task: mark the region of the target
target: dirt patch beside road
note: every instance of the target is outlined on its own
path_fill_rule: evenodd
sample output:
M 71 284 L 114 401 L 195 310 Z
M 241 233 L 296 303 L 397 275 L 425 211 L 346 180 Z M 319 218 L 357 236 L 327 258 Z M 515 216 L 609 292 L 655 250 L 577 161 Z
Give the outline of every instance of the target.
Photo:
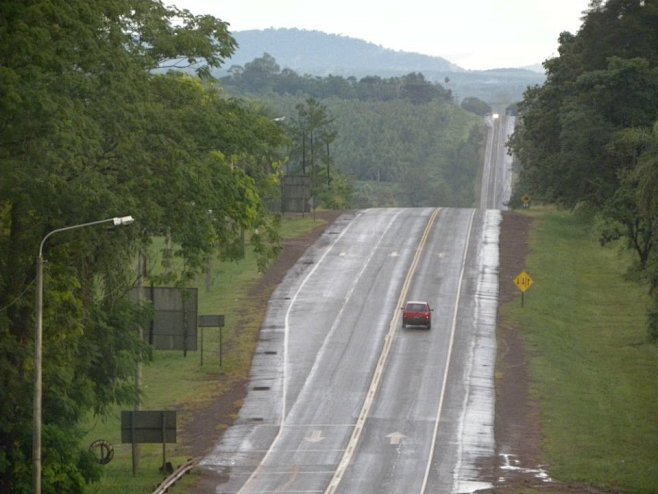
M 532 486 L 543 487 L 546 483 L 536 476 L 541 470 L 539 449 L 541 434 L 538 412 L 529 395 L 529 377 L 526 354 L 518 329 L 501 320 L 499 315 L 497 325 L 496 405 L 495 410 L 496 466 L 499 487 L 527 487 Z M 528 249 L 529 235 L 532 225 L 532 218 L 514 213 L 504 212 L 500 236 L 499 293 L 499 306 L 515 301 L 520 301 L 520 293 L 514 284 L 513 279 L 524 270 Z M 507 461 L 515 467 L 511 470 Z
M 497 346 L 495 425 L 496 453 L 495 465 L 496 483 L 488 492 L 499 494 L 515 494 L 530 488 L 540 492 L 571 494 L 593 494 L 604 492 L 584 485 L 567 485 L 548 479 L 541 455 L 542 430 L 539 409 L 530 396 L 530 378 L 528 360 L 528 352 L 524 347 L 520 329 L 503 320 L 499 315 L 497 325 Z M 534 224 L 531 217 L 511 212 L 504 212 L 501 226 L 499 278 L 499 306 L 508 303 L 521 303 L 521 295 L 512 280 L 526 268 L 526 259 L 529 249 L 529 236 Z

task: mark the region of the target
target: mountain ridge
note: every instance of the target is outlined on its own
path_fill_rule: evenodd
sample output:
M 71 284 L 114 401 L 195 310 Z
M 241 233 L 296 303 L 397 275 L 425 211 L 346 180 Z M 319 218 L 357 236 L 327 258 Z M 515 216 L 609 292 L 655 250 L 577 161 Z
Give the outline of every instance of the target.
M 467 70 L 443 57 L 387 48 L 358 38 L 337 34 L 329 34 L 321 31 L 292 28 L 267 28 L 269 29 L 236 31 L 231 33 L 238 45 L 235 54 L 225 62 L 225 67 L 241 66 L 267 53 L 273 57 L 281 67 L 304 73 L 323 76 L 329 75 L 356 76 L 379 74 L 387 76 L 407 74 L 411 72 L 436 73 L 487 73 L 503 71 L 527 71 L 535 73 L 543 73 L 540 64 L 524 67 L 504 67 L 482 70 Z

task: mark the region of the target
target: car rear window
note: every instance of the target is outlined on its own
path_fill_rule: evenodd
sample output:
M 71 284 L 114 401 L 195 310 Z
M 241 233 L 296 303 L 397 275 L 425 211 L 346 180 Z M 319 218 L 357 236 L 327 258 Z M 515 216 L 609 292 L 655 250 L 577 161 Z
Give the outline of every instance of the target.
M 418 303 L 411 303 L 407 305 L 407 311 L 414 312 L 426 312 L 427 310 L 427 306 L 426 304 Z

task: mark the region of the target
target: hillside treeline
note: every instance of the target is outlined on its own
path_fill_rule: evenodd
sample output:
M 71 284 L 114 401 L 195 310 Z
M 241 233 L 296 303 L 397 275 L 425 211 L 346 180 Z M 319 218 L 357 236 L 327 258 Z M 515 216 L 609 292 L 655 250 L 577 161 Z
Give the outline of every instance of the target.
M 481 152 L 485 129 L 481 119 L 449 103 L 435 102 L 418 106 L 400 100 L 382 103 L 352 102 L 342 100 L 327 103 L 336 116 L 336 127 L 339 131 L 334 156 L 336 167 L 356 180 L 355 206 L 437 206 L 472 207 L 476 201 L 476 181 L 482 165 L 483 156 Z
M 635 254 L 637 273 L 648 282 L 658 304 L 658 147 L 658 0 L 593 0 L 577 34 L 562 33 L 559 39 L 559 56 L 545 61 L 546 84 L 528 89 L 519 107 L 519 123 L 510 143 L 520 163 L 520 180 L 515 189 L 516 199 L 523 194 L 529 194 L 537 200 L 550 202 L 589 213 L 596 218 L 601 243 L 623 240 Z M 649 314 L 650 333 L 658 339 L 658 307 Z
M 428 81 L 422 73 L 410 73 L 404 76 L 387 78 L 376 76 L 368 76 L 360 78 L 331 75 L 324 77 L 298 74 L 289 68 L 282 69 L 271 55 L 264 53 L 262 57 L 257 58 L 241 67 L 236 65 L 230 68 L 229 75 L 220 79 L 223 86 L 229 89 L 233 88 L 242 93 L 252 93 L 260 95 L 272 93 L 280 96 L 289 95 L 303 95 L 317 99 L 334 98 L 367 101 L 388 101 L 402 99 L 415 104 L 424 104 L 434 100 L 451 101 L 453 95 L 439 84 Z
M 402 77 L 384 78 L 376 77 L 356 78 L 300 76 L 287 69 L 281 70 L 273 58 L 266 54 L 221 80 L 223 87 L 237 95 L 258 100 L 271 108 L 293 139 L 288 155 L 287 172 L 305 174 L 317 165 L 304 167 L 304 160 L 310 160 L 314 124 L 307 122 L 303 115 L 309 112 L 308 102 L 323 109 L 323 124 L 314 131 L 325 146 L 317 146 L 318 168 L 324 169 L 326 175 L 329 169 L 351 184 L 350 203 L 356 207 L 385 206 L 473 206 L 477 197 L 475 184 L 482 161 L 481 150 L 485 132 L 482 118 L 454 104 L 450 92 L 438 84 L 428 82 L 421 74 L 412 73 Z M 324 207 L 338 203 L 325 201 Z

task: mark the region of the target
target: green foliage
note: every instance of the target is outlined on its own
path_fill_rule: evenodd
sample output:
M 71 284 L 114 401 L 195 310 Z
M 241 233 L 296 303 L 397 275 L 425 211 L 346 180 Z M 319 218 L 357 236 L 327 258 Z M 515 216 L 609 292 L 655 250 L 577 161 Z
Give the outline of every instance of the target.
M 636 253 L 640 271 L 644 271 L 647 266 L 648 259 L 651 251 L 654 234 L 651 222 L 641 215 L 637 205 L 636 194 L 637 184 L 631 178 L 624 178 L 610 200 L 606 202 L 599 214 L 602 224 L 599 238 L 602 245 L 621 239 L 627 242 L 628 247 Z
M 653 126 L 651 134 L 647 133 L 641 134 L 632 141 L 647 145 L 641 147 L 637 157 L 637 162 L 636 173 L 638 181 L 638 196 L 639 206 L 643 215 L 654 218 L 658 218 L 658 194 L 655 193 L 658 189 L 658 121 Z
M 336 133 L 332 126 L 333 120 L 326 106 L 313 98 L 307 98 L 306 100 L 295 105 L 296 114 L 291 120 L 288 130 L 292 137 L 292 143 L 289 153 L 290 161 L 288 165 L 289 172 L 305 175 L 310 174 L 314 179 L 322 162 L 330 165 L 331 159 L 330 146 L 336 138 Z
M 134 216 L 137 224 L 111 231 L 101 226 L 56 234 L 45 243 L 43 375 L 43 478 L 44 492 L 78 492 L 98 475 L 87 454 L 78 450 L 78 422 L 89 412 L 104 414 L 114 403 L 131 404 L 138 398 L 133 381 L 135 366 L 149 358 L 149 349 L 139 340 L 136 329 L 148 314 L 124 301 L 134 283 L 137 253 L 146 249 L 155 234 L 169 237 L 170 258 L 179 261 L 170 281 L 178 284 L 196 275 L 217 252 L 222 259 L 238 259 L 245 250 L 236 248 L 249 230 L 261 269 L 278 253 L 278 218 L 270 215 L 265 204 L 275 193 L 285 139 L 284 131 L 259 109 L 228 97 L 214 84 L 188 76 L 161 73 L 168 67 L 200 66 L 201 73 L 219 65 L 236 48 L 224 22 L 209 16 L 196 16 L 153 0 L 38 0 L 3 2 L 0 23 L 0 225 L 0 492 L 28 492 L 30 483 L 35 262 L 42 238 L 54 229 L 129 214 Z
M 480 116 L 484 116 L 492 113 L 492 109 L 490 105 L 483 101 L 475 97 L 467 97 L 460 104 L 461 108 L 465 110 Z
M 401 100 L 386 102 L 357 102 L 331 99 L 326 103 L 336 117 L 335 124 L 338 134 L 334 155 L 336 168 L 346 175 L 362 182 L 372 182 L 375 188 L 386 183 L 391 194 L 381 197 L 372 197 L 375 201 L 365 201 L 360 192 L 356 192 L 355 199 L 362 205 L 395 206 L 437 205 L 448 206 L 471 206 L 475 201 L 475 179 L 481 163 L 480 151 L 484 135 L 481 120 L 458 109 L 454 105 L 436 102 L 424 105 L 417 105 Z M 383 197 L 389 197 L 391 201 L 383 201 Z M 366 191 L 360 186 L 358 191 Z
M 353 207 L 354 188 L 352 183 L 347 177 L 330 169 L 326 182 L 322 181 L 318 193 L 318 197 L 322 206 L 329 209 L 340 210 L 345 210 Z
M 78 445 L 82 435 L 78 428 L 74 429 L 48 425 L 44 428 L 43 437 L 43 448 L 46 453 L 42 459 L 43 466 L 42 479 L 42 490 L 43 494 L 74 493 L 82 494 L 86 484 L 100 480 L 102 473 L 102 467 L 91 452 L 79 449 Z
M 637 256 L 637 264 L 643 277 L 649 280 L 652 292 L 658 287 L 658 266 L 653 260 L 658 239 L 656 201 L 658 191 L 655 168 L 657 149 L 651 131 L 658 120 L 658 59 L 655 48 L 658 37 L 658 3 L 640 0 L 611 0 L 607 2 L 593 2 L 577 35 L 562 32 L 558 57 L 546 61 L 547 81 L 543 86 L 529 89 L 519 107 L 520 119 L 510 143 L 520 165 L 518 190 L 535 198 L 571 208 L 584 205 L 584 210 L 596 211 L 601 225 L 601 243 L 623 238 Z
M 272 56 L 266 53 L 241 68 L 233 67 L 230 75 L 222 79 L 222 83 L 229 89 L 267 103 L 283 118 L 291 140 L 286 173 L 313 176 L 313 195 L 325 207 L 354 204 L 362 207 L 375 206 L 419 206 L 423 205 L 472 206 L 475 202 L 475 183 L 480 163 L 484 134 L 481 121 L 452 104 L 452 95 L 439 84 L 430 83 L 420 72 L 387 79 L 370 75 L 361 79 L 336 77 L 302 77 L 288 69 L 281 70 Z M 337 189 L 332 177 L 341 177 L 340 183 L 346 183 L 345 176 L 355 181 L 377 182 L 371 187 L 356 186 L 353 193 L 344 188 Z M 479 112 L 490 113 L 491 107 L 480 101 Z M 382 183 L 388 183 L 386 195 L 381 194 Z
M 388 101 L 396 99 L 404 99 L 415 104 L 425 104 L 434 100 L 441 101 L 452 101 L 452 94 L 440 84 L 428 81 L 422 73 L 412 72 L 403 76 L 384 78 L 377 76 L 366 76 L 359 80 L 354 77 L 345 77 L 333 75 L 325 77 L 311 77 L 307 75 L 299 75 L 290 69 L 281 69 L 274 58 L 265 52 L 262 57 L 257 58 L 241 67 L 232 67 L 229 75 L 221 78 L 222 83 L 228 88 L 242 94 L 256 94 L 260 96 L 272 93 L 282 96 L 306 95 L 316 99 L 336 98 L 347 99 L 358 99 L 362 101 Z
M 475 181 L 482 162 L 482 148 L 484 140 L 484 125 L 482 120 L 448 103 L 434 102 L 420 106 L 401 99 L 386 102 L 374 101 L 358 101 L 330 98 L 320 102 L 332 117 L 331 127 L 336 133 L 335 143 L 331 146 L 332 176 L 336 171 L 353 181 L 353 205 L 359 207 L 425 205 L 460 206 L 471 207 L 476 201 Z M 288 121 L 295 121 L 299 99 L 292 97 L 277 97 L 271 95 L 260 97 Z M 291 173 L 301 171 L 301 154 L 291 152 L 287 170 Z M 320 180 L 325 173 L 319 172 Z
M 288 118 L 284 116 L 280 117 L 290 138 L 288 150 L 288 162 L 286 166 L 286 174 L 305 175 L 311 177 L 311 196 L 316 200 L 315 207 L 321 207 L 333 209 L 345 209 L 350 207 L 351 201 L 351 187 L 348 180 L 335 169 L 332 151 L 332 146 L 338 135 L 334 125 L 334 119 L 326 105 L 313 98 L 308 98 L 301 102 L 296 103 L 294 107 L 295 113 Z

